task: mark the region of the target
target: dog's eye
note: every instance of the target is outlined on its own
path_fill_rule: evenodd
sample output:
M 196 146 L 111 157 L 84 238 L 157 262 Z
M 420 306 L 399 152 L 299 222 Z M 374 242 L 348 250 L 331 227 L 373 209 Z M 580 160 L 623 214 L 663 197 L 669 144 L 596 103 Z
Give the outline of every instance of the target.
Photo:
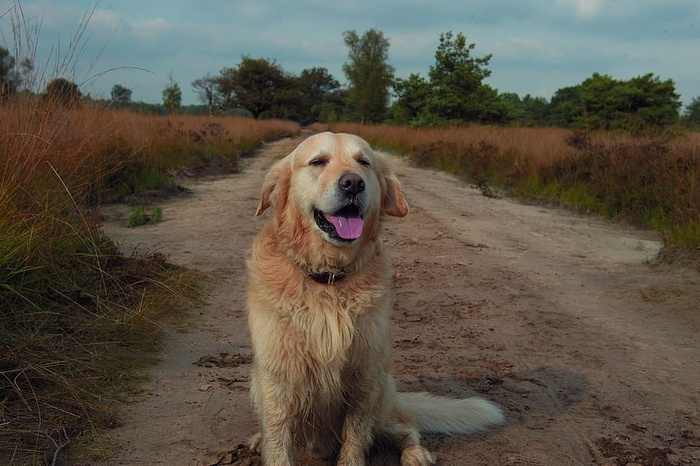
M 361 165 L 365 166 L 369 166 L 370 164 L 371 163 L 367 160 L 365 159 L 358 159 L 357 162 Z
M 322 166 L 326 164 L 327 162 L 327 160 L 323 159 L 314 159 L 309 162 L 310 167 L 311 166 Z

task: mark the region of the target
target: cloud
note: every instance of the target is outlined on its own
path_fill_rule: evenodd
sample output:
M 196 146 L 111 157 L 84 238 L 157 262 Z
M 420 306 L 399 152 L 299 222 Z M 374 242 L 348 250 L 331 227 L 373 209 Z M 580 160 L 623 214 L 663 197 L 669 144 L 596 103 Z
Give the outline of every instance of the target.
M 361 33 L 371 28 L 381 30 L 390 41 L 389 60 L 399 78 L 416 72 L 424 76 L 433 62 L 440 32 L 465 32 L 468 41 L 476 43 L 475 58 L 492 54 L 490 83 L 500 91 L 549 95 L 560 87 L 575 85 L 597 70 L 624 79 L 649 72 L 677 80 L 678 90 L 685 100 L 698 93 L 698 67 L 687 55 L 700 37 L 700 2 L 696 0 L 469 0 L 444 0 L 437 9 L 432 0 L 357 0 L 353 2 L 329 2 L 321 0 L 298 0 L 293 7 L 283 0 L 148 0 L 99 0 L 83 37 L 85 48 L 74 60 L 78 77 L 113 68 L 119 69 L 89 83 L 105 96 L 115 82 L 134 89 L 134 98 L 157 102 L 170 70 L 182 86 L 185 101 L 195 101 L 187 83 L 209 72 L 214 74 L 226 66 L 235 66 L 243 55 L 274 59 L 288 71 L 296 73 L 314 66 L 326 67 L 341 82 L 345 79 L 341 68 L 348 55 L 341 34 L 346 29 Z M 41 37 L 38 43 L 37 61 L 52 64 L 57 50 L 64 54 L 82 19 L 96 2 L 87 0 L 22 0 L 23 11 L 28 20 L 41 22 Z M 0 0 L 0 14 L 17 1 Z M 0 20 L 2 31 L 10 30 L 8 14 Z M 145 68 L 156 74 L 139 71 L 132 67 Z
M 167 20 L 159 17 L 133 22 L 131 25 L 131 29 L 137 37 L 150 40 L 159 38 L 164 34 L 171 30 L 172 26 Z
M 111 34 L 124 28 L 124 19 L 122 15 L 109 10 L 99 9 L 95 9 L 91 14 L 88 26 L 92 32 L 100 32 L 106 34 Z
M 598 17 L 603 8 L 604 0 L 556 0 L 557 5 L 561 5 L 566 9 L 572 9 L 576 16 L 582 19 L 592 19 Z

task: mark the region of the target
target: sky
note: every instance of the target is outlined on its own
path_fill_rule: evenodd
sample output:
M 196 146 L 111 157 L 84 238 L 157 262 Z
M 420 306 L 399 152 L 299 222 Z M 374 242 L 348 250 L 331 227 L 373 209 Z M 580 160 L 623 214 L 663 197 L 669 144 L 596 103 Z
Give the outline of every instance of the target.
M 343 84 L 347 83 L 342 70 L 348 51 L 341 36 L 345 30 L 355 30 L 359 35 L 372 28 L 382 31 L 389 40 L 389 62 L 398 78 L 407 78 L 412 72 L 426 77 L 442 32 L 463 33 L 475 47 L 471 54 L 476 58 L 491 54 L 489 85 L 500 91 L 550 98 L 557 89 L 578 84 L 596 72 L 625 80 L 648 73 L 674 81 L 684 105 L 700 95 L 700 0 L 326 0 L 127 0 L 56 0 L 22 1 L 0 0 L 0 44 L 14 55 L 34 55 L 35 67 L 46 80 L 59 75 L 79 83 L 82 93 L 107 99 L 115 83 L 131 89 L 133 101 L 162 103 L 162 91 L 171 77 L 182 89 L 183 105 L 200 103 L 190 82 L 207 74 L 217 75 L 223 67 L 236 67 L 243 56 L 275 60 L 285 71 L 297 74 L 307 68 L 324 67 Z

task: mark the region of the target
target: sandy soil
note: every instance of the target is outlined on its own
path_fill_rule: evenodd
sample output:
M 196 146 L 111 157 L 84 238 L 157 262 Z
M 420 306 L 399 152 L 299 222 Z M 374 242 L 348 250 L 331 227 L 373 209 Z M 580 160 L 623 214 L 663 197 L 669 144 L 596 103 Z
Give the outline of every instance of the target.
M 393 370 L 399 389 L 455 396 L 481 395 L 500 404 L 506 411 L 507 425 L 484 434 L 468 436 L 425 435 L 424 443 L 440 457 L 442 465 L 700 464 L 700 305 L 698 273 L 649 263 L 661 247 L 657 235 L 553 209 L 489 198 L 447 175 L 413 168 L 397 159 L 398 171 L 412 212 L 404 219 L 388 219 L 384 233 L 395 265 L 395 305 L 391 329 L 395 363 Z M 241 446 L 257 430 L 247 397 L 251 349 L 246 335 L 243 257 L 257 231 L 267 219 L 253 216 L 265 171 L 276 158 L 291 151 L 299 140 L 285 140 L 270 144 L 237 175 L 192 185 L 193 196 L 161 202 L 165 220 L 159 225 L 127 229 L 114 219 L 125 216 L 125 208 L 112 208 L 104 230 L 128 251 L 136 247 L 166 253 L 174 263 L 196 268 L 212 276 L 208 304 L 187 332 L 169 331 L 161 363 L 152 369 L 142 397 L 123 411 L 123 425 L 108 434 L 123 447 L 108 464 L 253 465 L 260 461 Z M 372 454 L 373 465 L 398 464 L 395 452 L 379 450 Z

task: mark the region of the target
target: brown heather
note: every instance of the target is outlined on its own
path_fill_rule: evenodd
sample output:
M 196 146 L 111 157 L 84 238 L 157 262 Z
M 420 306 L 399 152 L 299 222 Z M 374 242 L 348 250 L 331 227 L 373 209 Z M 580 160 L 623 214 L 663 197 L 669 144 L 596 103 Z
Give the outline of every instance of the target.
M 196 303 L 198 278 L 195 273 L 168 264 L 160 254 L 147 252 L 126 257 L 101 233 L 98 213 L 99 203 L 173 185 L 173 175 L 188 169 L 196 173 L 236 171 L 239 155 L 251 152 L 264 141 L 299 133 L 298 125 L 289 122 L 188 116 L 151 116 L 83 104 L 67 107 L 36 99 L 18 99 L 0 104 L 0 464 L 51 464 L 58 455 L 63 459 L 77 452 L 83 457 L 105 458 L 110 446 L 94 444 L 94 432 L 118 422 L 116 403 L 138 380 L 142 369 L 157 346 L 160 318 Z
M 331 130 L 358 133 L 376 146 L 408 155 L 412 162 L 420 166 L 439 168 L 467 178 L 481 187 L 485 193 L 493 193 L 493 188 L 530 201 L 558 202 L 582 211 L 595 213 L 661 231 L 668 248 L 695 255 L 700 248 L 700 134 L 636 136 L 601 132 L 587 133 L 555 128 L 527 128 L 472 126 L 443 128 L 414 128 L 380 125 L 333 124 Z

